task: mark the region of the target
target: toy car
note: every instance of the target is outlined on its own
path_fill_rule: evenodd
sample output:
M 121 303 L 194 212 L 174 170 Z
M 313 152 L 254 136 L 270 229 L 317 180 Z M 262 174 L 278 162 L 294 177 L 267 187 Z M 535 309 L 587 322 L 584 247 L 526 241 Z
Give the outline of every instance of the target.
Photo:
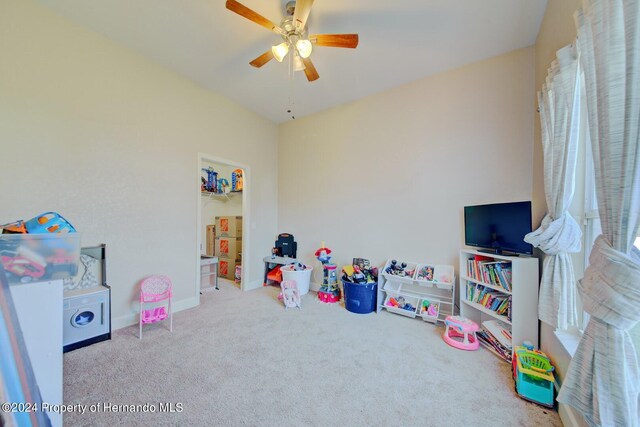
M 20 255 L 15 255 L 13 256 L 4 254 L 0 256 L 0 258 L 4 267 L 5 271 L 21 278 L 20 281 L 24 283 L 30 282 L 34 279 L 39 279 L 45 275 L 45 269 L 44 265 Z

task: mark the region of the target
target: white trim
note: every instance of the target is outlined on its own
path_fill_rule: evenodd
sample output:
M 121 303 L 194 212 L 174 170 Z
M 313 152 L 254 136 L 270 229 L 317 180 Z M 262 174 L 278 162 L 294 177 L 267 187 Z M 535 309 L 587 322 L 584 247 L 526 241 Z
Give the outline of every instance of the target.
M 257 280 L 255 280 L 248 283 L 243 290 L 247 291 L 257 289 L 263 287 L 263 283 L 261 279 Z
M 558 403 L 558 413 L 562 422 L 565 427 L 580 427 L 587 426 L 586 422 L 584 422 L 582 416 L 575 411 L 572 407 L 561 403 Z
M 115 318 L 112 318 L 112 331 L 120 329 L 133 325 L 138 325 L 139 313 L 137 310 L 135 312 Z M 172 311 L 174 315 L 177 312 L 193 308 L 199 306 L 199 298 L 189 297 L 191 298 L 184 299 L 177 301 L 172 301 Z
M 580 341 L 581 337 L 581 333 L 578 331 L 565 331 L 555 330 L 554 333 L 556 337 L 565 350 L 569 355 L 572 358 L 576 351 Z
M 202 240 L 201 231 L 202 215 L 201 211 L 202 205 L 202 199 L 200 186 L 201 182 L 200 176 L 203 162 L 216 163 L 239 168 L 243 170 L 242 213 L 243 219 L 243 241 L 241 258 L 243 261 L 242 266 L 241 281 L 240 288 L 244 291 L 255 289 L 253 283 L 247 283 L 250 274 L 250 261 L 249 263 L 251 226 L 250 217 L 250 205 L 251 177 L 250 167 L 248 165 L 200 152 L 198 152 L 197 159 L 197 171 L 196 192 L 197 209 L 196 232 L 197 236 L 196 255 L 196 274 L 195 295 L 199 305 L 200 297 L 200 259 Z

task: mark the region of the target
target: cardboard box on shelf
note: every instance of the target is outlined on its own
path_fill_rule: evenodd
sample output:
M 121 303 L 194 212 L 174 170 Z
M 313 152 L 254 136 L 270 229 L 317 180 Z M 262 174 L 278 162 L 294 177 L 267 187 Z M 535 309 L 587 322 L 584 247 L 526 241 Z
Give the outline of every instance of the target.
M 242 245 L 242 239 L 233 237 L 216 237 L 215 242 L 215 255 L 222 258 L 235 259 L 241 259 Z
M 242 216 L 216 216 L 216 232 L 218 236 L 229 237 L 235 237 L 239 238 L 242 237 Z
M 240 265 L 240 260 L 236 260 L 220 258 L 218 266 L 218 277 L 223 277 L 230 280 L 235 280 L 235 276 L 236 266 Z
M 207 225 L 206 228 L 206 255 L 214 256 L 215 252 L 215 239 L 216 235 L 215 230 L 215 225 Z

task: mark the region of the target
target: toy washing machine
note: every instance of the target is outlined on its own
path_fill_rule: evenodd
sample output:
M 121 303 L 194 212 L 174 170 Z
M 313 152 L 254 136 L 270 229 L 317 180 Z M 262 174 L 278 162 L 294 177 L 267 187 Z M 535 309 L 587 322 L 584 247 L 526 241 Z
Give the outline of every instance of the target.
M 109 318 L 110 306 L 109 289 L 103 286 L 99 287 L 68 292 L 65 295 L 63 317 L 64 322 L 63 333 L 63 346 L 65 352 L 98 342 L 110 339 L 110 323 Z
M 63 351 L 68 352 L 95 343 L 111 339 L 110 289 L 106 282 L 105 245 L 100 245 L 95 247 L 81 248 L 79 271 L 76 277 L 65 283 L 63 307 Z

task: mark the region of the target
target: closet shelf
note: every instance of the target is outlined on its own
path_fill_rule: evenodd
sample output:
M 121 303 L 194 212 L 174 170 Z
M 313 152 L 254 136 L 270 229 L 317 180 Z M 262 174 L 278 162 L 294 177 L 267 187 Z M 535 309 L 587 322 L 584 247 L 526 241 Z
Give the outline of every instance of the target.
M 201 191 L 201 196 L 212 200 L 228 201 L 229 200 L 234 196 L 242 193 L 241 191 L 237 192 L 221 193 L 216 193 L 204 191 L 202 193 Z

